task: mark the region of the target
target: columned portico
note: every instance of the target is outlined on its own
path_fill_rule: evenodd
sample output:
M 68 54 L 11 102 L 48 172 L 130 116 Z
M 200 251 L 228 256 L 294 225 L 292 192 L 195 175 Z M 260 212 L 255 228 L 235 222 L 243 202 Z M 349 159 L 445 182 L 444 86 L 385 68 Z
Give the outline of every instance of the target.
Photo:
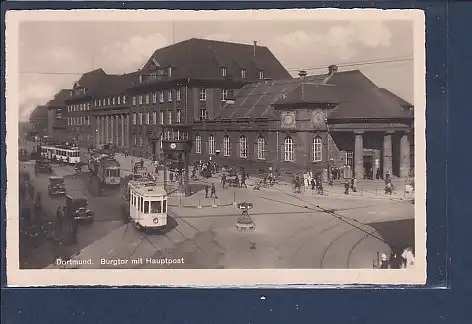
M 355 169 L 355 174 L 354 174 L 357 179 L 362 179 L 364 176 L 364 163 L 363 156 L 364 158 L 363 151 L 364 146 L 363 141 L 364 131 L 356 130 L 354 131 L 355 141 L 355 148 L 354 157 L 355 161 L 354 165 Z
M 392 174 L 392 158 L 393 154 L 392 149 L 392 136 L 393 132 L 392 131 L 388 131 L 384 133 L 383 148 L 383 178 L 385 179 L 387 171 L 388 171 L 391 176 Z

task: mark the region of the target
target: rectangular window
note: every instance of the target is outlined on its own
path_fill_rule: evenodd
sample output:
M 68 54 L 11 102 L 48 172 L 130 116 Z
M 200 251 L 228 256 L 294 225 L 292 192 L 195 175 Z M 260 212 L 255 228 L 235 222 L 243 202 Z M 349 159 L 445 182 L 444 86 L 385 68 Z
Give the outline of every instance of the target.
M 139 125 L 142 125 L 143 123 L 143 114 L 141 111 L 139 114 Z
M 172 68 L 170 65 L 168 68 L 168 77 L 172 77 Z
M 176 101 L 181 101 L 181 89 L 176 89 Z
M 261 137 L 260 136 L 257 140 L 257 158 L 260 160 L 264 160 L 265 158 L 265 139 Z
M 196 136 L 195 145 L 196 143 L 195 147 L 195 151 L 197 154 L 201 154 L 202 139 L 200 135 L 198 135 Z
M 154 91 L 154 93 L 152 93 L 152 102 L 153 104 L 157 103 L 157 95 Z
M 151 95 L 147 94 L 145 96 L 145 103 L 148 104 L 150 103 L 150 96 Z
M 149 125 L 150 123 L 150 112 L 146 112 L 146 125 Z
M 135 124 L 136 126 L 137 120 L 137 114 L 135 113 L 133 113 L 133 122 L 132 120 L 134 126 Z
M 117 104 L 120 105 L 121 103 L 121 96 L 118 96 L 117 99 Z
M 172 116 L 173 117 L 172 111 L 168 111 L 168 124 L 172 124 L 173 120 Z
M 182 110 L 178 109 L 176 111 L 176 123 L 181 123 L 181 111 Z
M 351 166 L 352 168 L 353 164 L 353 152 L 351 151 L 345 151 L 345 156 L 346 164 L 347 166 Z
M 231 142 L 229 136 L 225 136 L 223 140 L 223 155 L 226 156 L 231 156 Z
M 207 120 L 207 110 L 205 109 L 200 109 L 200 120 Z
M 132 99 L 132 105 L 135 106 L 136 106 L 137 102 L 136 101 L 136 96 L 133 96 Z
M 152 117 L 153 121 L 153 125 L 156 125 L 157 123 L 157 112 L 154 111 L 153 114 L 153 119 Z
M 226 101 L 226 100 L 228 96 L 228 89 L 222 89 L 221 96 L 221 101 Z
M 115 97 L 113 97 L 112 100 L 112 104 L 115 105 L 116 104 Z
M 207 97 L 207 92 L 205 88 L 201 88 L 203 89 L 200 89 L 200 96 L 199 94 L 200 101 L 206 101 Z
M 260 80 L 264 80 L 264 71 L 259 71 L 259 78 Z
M 137 136 L 135 135 L 133 135 L 133 142 L 136 147 L 137 144 Z
M 109 107 L 111 104 L 111 98 L 107 98 L 108 104 Z
M 141 134 L 139 137 L 139 146 L 143 146 L 143 137 Z
M 138 97 L 138 101 L 139 105 L 142 105 L 143 103 L 143 95 L 139 95 Z
M 168 90 L 168 101 L 171 102 L 172 102 L 172 89 Z
M 246 79 L 246 70 L 245 69 L 241 69 L 241 77 L 242 79 Z
M 90 110 L 90 102 L 86 104 L 87 110 Z
M 210 155 L 214 155 L 215 153 L 215 139 L 213 135 L 210 135 L 208 141 L 208 154 Z
M 164 112 L 162 109 L 160 112 L 160 119 L 159 121 L 162 126 L 164 123 Z
M 161 213 L 161 201 L 151 201 L 151 213 Z
M 164 92 L 162 89 L 159 93 L 159 102 L 162 103 L 164 102 Z
M 122 98 L 123 105 L 124 104 L 126 104 L 126 98 L 125 94 Z
M 227 69 L 226 67 L 222 67 L 221 70 L 221 76 L 223 77 L 227 77 Z

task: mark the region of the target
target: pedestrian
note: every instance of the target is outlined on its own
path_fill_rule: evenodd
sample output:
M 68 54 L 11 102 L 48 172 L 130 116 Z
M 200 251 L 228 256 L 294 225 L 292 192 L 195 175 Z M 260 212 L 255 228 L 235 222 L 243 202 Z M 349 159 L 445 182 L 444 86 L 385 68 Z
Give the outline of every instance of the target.
M 205 198 L 208 198 L 209 186 L 208 184 L 205 184 Z
M 172 172 L 171 171 L 169 177 L 171 182 L 175 181 L 174 180 L 174 173 Z
M 345 189 L 344 194 L 348 195 L 349 193 L 349 189 L 350 185 L 348 180 L 346 180 L 344 185 Z
M 56 211 L 56 222 L 55 224 L 57 229 L 61 229 L 62 227 L 62 223 L 63 217 L 62 212 L 62 208 L 59 206 Z
M 351 187 L 353 192 L 357 192 L 357 181 L 356 177 L 353 177 L 351 181 Z
M 223 174 L 221 180 L 222 188 L 225 189 L 226 181 L 226 176 L 227 175 Z
M 387 255 L 384 253 L 381 254 L 381 259 L 380 263 L 378 267 L 380 269 L 388 269 L 390 268 L 389 263 L 387 259 Z
M 244 186 L 246 188 L 247 188 L 246 181 L 246 175 L 243 171 L 242 175 L 240 187 L 242 188 Z
M 218 198 L 216 195 L 216 190 L 215 185 L 216 184 L 212 183 L 211 188 L 211 194 L 210 198 Z

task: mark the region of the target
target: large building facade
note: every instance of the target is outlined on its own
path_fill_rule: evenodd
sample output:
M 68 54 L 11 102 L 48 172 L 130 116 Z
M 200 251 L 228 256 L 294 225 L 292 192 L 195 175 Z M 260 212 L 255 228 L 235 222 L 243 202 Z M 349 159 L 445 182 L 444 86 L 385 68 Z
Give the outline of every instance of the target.
M 234 102 L 228 102 L 214 120 L 201 122 L 194 130 L 193 159 L 211 159 L 226 167 L 242 166 L 254 172 L 267 171 L 268 167 L 273 167 L 286 174 L 298 174 L 309 170 L 327 177 L 333 168 L 341 169 L 343 177 L 355 176 L 359 178 L 375 176 L 384 177 L 387 172 L 398 177 L 407 177 L 411 169 L 413 158 L 411 152 L 413 117 L 412 106 L 384 89 L 380 89 L 359 71 L 337 72 L 337 67 L 331 66 L 328 74 L 308 77 L 302 72 L 300 78 L 286 80 L 266 81 L 246 86 L 237 93 Z
M 48 113 L 48 137 L 56 140 L 60 142 L 66 142 L 69 136 L 68 131 L 67 106 L 65 100 L 69 97 L 70 93 L 70 89 L 61 89 L 54 97 L 54 98 L 47 103 Z

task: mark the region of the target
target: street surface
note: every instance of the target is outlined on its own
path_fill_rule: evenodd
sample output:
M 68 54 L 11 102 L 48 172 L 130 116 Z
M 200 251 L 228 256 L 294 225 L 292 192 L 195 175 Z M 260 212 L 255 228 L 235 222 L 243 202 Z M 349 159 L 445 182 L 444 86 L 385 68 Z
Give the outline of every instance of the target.
M 291 185 L 282 183 L 273 187 L 256 190 L 250 185 L 257 180 L 251 178 L 247 188 L 236 188 L 222 189 L 218 178 L 201 179 L 198 192 L 190 197 L 169 197 L 169 219 L 170 229 L 165 233 L 146 234 L 137 230 L 132 224 L 123 224 L 121 212 L 121 195 L 120 191 L 108 192 L 104 197 L 97 197 L 88 190 L 90 177 L 87 173 L 74 176 L 73 167 L 54 167 L 54 174 L 64 176 L 68 193 L 86 197 L 95 215 L 95 222 L 90 225 L 82 225 L 79 230 L 78 245 L 62 247 L 61 253 L 45 243 L 24 266 L 34 268 L 142 268 L 324 268 L 328 269 L 371 268 L 378 253 L 390 253 L 391 246 L 401 249 L 407 246 L 414 246 L 414 205 L 402 191 L 390 196 L 374 190 L 382 185 L 374 181 L 365 185 L 356 193 L 344 196 L 342 185 L 337 183 L 334 187 L 325 186 L 327 195 L 315 195 L 309 190 L 302 194 L 292 194 Z M 51 215 L 55 215 L 57 207 L 64 204 L 64 198 L 49 198 L 47 194 L 48 174 L 34 175 L 32 162 L 20 163 L 31 172 L 34 186 L 41 190 L 44 201 Z M 240 232 L 236 229 L 236 222 L 241 213 L 234 204 L 245 201 L 253 203 L 254 207 L 249 213 L 256 226 L 254 231 Z M 205 198 L 205 193 L 201 190 L 203 181 L 216 184 L 218 199 Z M 57 258 L 70 259 L 90 262 L 76 266 L 53 264 Z M 133 157 L 127 161 L 118 155 L 123 169 L 129 171 Z

